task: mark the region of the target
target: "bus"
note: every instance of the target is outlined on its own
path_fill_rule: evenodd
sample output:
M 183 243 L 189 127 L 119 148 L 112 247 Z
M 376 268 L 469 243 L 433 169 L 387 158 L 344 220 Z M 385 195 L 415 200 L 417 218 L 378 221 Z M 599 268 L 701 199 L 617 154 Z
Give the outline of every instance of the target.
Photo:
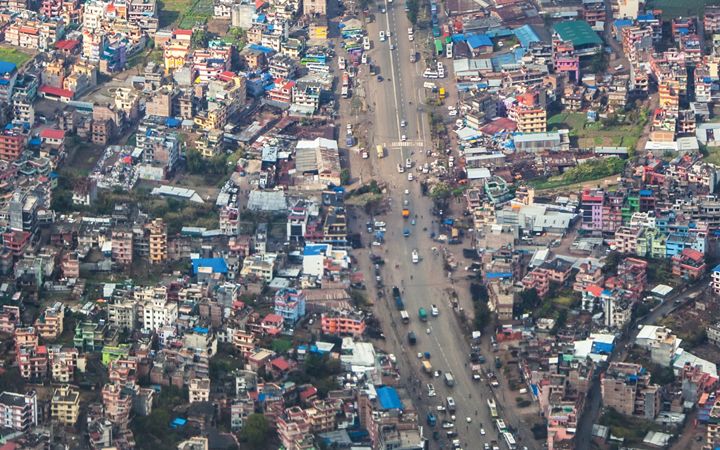
M 487 402 L 490 413 L 490 415 L 492 419 L 496 419 L 498 418 L 498 414 L 496 404 L 494 400 L 492 399 L 488 399 Z
M 496 422 L 496 426 L 499 433 L 505 433 L 507 430 L 506 426 L 503 420 L 501 419 L 497 419 Z
M 400 313 L 402 323 L 407 324 L 410 322 L 410 317 L 407 311 L 405 310 L 400 311 Z
M 505 442 L 507 446 L 510 450 L 515 450 L 517 449 L 517 445 L 515 440 L 512 434 L 508 432 L 503 432 L 502 435 Z
M 377 157 L 379 158 L 383 158 L 384 156 L 384 149 L 381 144 L 376 146 Z

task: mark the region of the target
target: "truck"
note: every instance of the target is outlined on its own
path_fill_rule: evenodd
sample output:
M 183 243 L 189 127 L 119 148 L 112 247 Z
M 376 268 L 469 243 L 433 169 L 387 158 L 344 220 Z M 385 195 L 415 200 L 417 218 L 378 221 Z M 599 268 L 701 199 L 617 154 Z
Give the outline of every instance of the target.
M 439 91 L 438 96 L 440 100 L 441 100 L 445 99 L 446 95 L 445 89 L 446 88 L 442 87 L 438 89 L 440 90 Z
M 499 417 L 497 407 L 495 402 L 494 399 L 487 399 L 487 402 L 490 413 L 490 415 L 492 419 L 496 419 Z
M 401 319 L 404 324 L 408 324 L 410 321 L 410 317 L 407 311 L 405 310 L 401 310 L 400 313 Z
M 382 145 L 377 145 L 376 147 L 377 157 L 379 158 L 383 158 L 384 156 L 384 149 Z
M 453 387 L 455 383 L 454 377 L 453 376 L 451 372 L 445 372 L 444 374 L 444 378 L 445 384 L 449 387 Z
M 405 309 L 404 306 L 399 288 L 396 287 L 398 286 L 394 286 L 392 290 L 392 294 L 398 310 L 402 311 Z
M 447 403 L 447 407 L 448 411 L 452 414 L 456 412 L 456 405 L 454 399 L 451 397 L 447 397 L 446 401 Z
M 426 310 L 422 307 L 420 307 L 418 312 L 419 318 L 421 321 L 426 322 L 427 320 L 427 314 Z
M 427 415 L 427 422 L 430 427 L 434 427 L 436 425 L 437 421 L 437 417 L 432 412 L 428 412 Z
M 477 382 L 481 380 L 481 366 L 478 364 L 472 364 L 471 366 L 471 370 L 473 381 Z
M 411 345 L 415 345 L 417 341 L 416 334 L 412 331 L 410 331 L 407 336 L 409 344 Z
M 432 374 L 433 370 L 431 363 L 427 360 L 423 360 L 422 362 L 423 370 L 428 374 Z
M 402 213 L 402 217 L 406 219 L 410 216 L 410 210 L 407 208 L 403 208 Z

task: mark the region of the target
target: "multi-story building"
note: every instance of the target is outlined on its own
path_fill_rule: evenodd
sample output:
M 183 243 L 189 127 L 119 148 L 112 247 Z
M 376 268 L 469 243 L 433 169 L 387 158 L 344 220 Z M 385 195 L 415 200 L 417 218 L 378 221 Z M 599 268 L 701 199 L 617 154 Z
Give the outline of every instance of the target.
M 591 262 L 587 262 L 580 265 L 578 273 L 576 274 L 575 281 L 573 285 L 573 290 L 577 292 L 582 292 L 590 285 L 602 285 L 604 281 L 604 276 L 601 267 L 597 266 L 593 266 Z
M 284 321 L 290 324 L 296 324 L 305 314 L 305 304 L 306 302 L 304 293 L 300 290 L 292 289 L 281 289 L 276 294 L 274 300 L 274 313 L 282 317 Z
M 125 386 L 117 383 L 108 383 L 103 386 L 102 393 L 102 400 L 105 411 L 105 417 L 114 424 L 121 425 L 125 425 L 129 422 L 130 414 L 132 408 L 135 391 L 131 386 L 137 386 L 133 384 L 129 384 Z
M 335 335 L 350 335 L 354 337 L 360 337 L 365 332 L 366 326 L 363 314 L 351 311 L 333 311 L 328 313 L 323 313 L 321 317 L 321 329 L 324 334 Z
M 549 293 L 550 281 L 547 270 L 540 268 L 536 268 L 527 274 L 521 281 L 525 290 L 535 289 L 540 298 L 544 298 Z
M 128 266 L 132 264 L 133 258 L 133 236 L 132 231 L 126 230 L 112 230 L 112 245 L 111 249 L 113 261 L 121 265 Z
M 55 389 L 51 402 L 51 414 L 52 420 L 56 421 L 65 426 L 75 426 L 80 412 L 80 398 L 79 391 L 68 385 L 64 385 Z
M 57 339 L 63 333 L 64 309 L 64 304 L 57 302 L 45 310 L 35 322 L 35 327 L 40 337 L 44 339 L 51 340 Z
M 146 226 L 149 232 L 149 256 L 150 262 L 154 264 L 163 263 L 167 261 L 168 254 L 167 241 L 167 228 L 162 219 L 160 218 L 156 218 Z
M 194 378 L 190 380 L 188 391 L 189 393 L 189 403 L 201 402 L 209 401 L 210 390 L 210 386 L 211 382 L 209 378 Z
M 13 161 L 17 160 L 25 149 L 27 141 L 27 135 L 15 129 L 5 130 L 0 134 L 0 159 L 7 161 Z M 2 79 L 0 79 L 0 86 L 2 86 Z M 0 93 L 0 98 L 2 97 L 2 93 Z
M 4 428 L 22 432 L 28 431 L 32 427 L 38 425 L 38 414 L 37 395 L 34 390 L 24 395 L 5 391 L 0 394 L 0 422 Z
M 683 278 L 685 280 L 697 280 L 705 274 L 706 266 L 704 254 L 696 250 L 688 248 L 685 248 L 680 254 L 672 257 L 672 271 L 673 275 Z
M 541 133 L 547 131 L 547 113 L 546 109 L 538 103 L 537 93 L 529 92 L 518 97 L 516 103 L 509 109 L 509 118 L 517 123 L 517 131 L 523 133 Z
M 108 304 L 108 324 L 121 330 L 125 329 L 131 331 L 137 327 L 138 307 L 136 302 L 131 300 L 127 300 L 125 301 L 120 301 Z
M 710 284 L 713 291 L 716 295 L 720 295 L 720 265 L 717 265 L 713 270 L 711 276 L 711 280 Z
M 56 346 L 48 348 L 49 354 L 49 366 L 52 379 L 56 382 L 69 383 L 74 381 L 74 374 L 77 367 L 78 355 L 78 350 L 74 348 Z
M 720 6 L 710 5 L 706 5 L 703 18 L 704 30 L 707 33 L 712 34 L 720 32 Z
M 36 348 L 20 348 L 17 354 L 17 362 L 21 377 L 32 382 L 42 382 L 46 379 L 48 372 L 48 351 L 46 346 L 39 346 Z
M 327 16 L 327 0 L 307 0 L 303 2 L 303 14 L 308 15 L 314 15 Z
M 660 386 L 650 383 L 651 373 L 638 364 L 615 362 L 611 362 L 606 372 L 601 375 L 601 389 L 603 406 L 613 408 L 624 415 L 636 415 L 652 421 L 660 411 L 662 392 Z

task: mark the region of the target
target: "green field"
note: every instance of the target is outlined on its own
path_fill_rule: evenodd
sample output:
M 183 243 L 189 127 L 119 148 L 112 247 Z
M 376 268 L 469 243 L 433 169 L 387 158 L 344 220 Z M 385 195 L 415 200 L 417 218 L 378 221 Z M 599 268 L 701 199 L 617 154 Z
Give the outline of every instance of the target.
M 662 17 L 666 19 L 683 16 L 684 17 L 696 15 L 702 17 L 705 4 L 706 5 L 720 5 L 720 0 L 649 0 L 647 3 L 647 9 L 661 9 L 663 12 Z
M 601 121 L 593 122 L 588 122 L 584 113 L 574 113 L 573 112 L 556 114 L 550 117 L 547 125 L 548 131 L 559 129 L 569 129 L 571 138 L 577 140 L 576 145 L 581 148 L 588 148 L 600 146 L 618 146 L 627 147 L 632 151 L 635 147 L 642 132 L 646 118 L 639 123 L 635 124 L 621 124 L 609 126 L 603 125 Z
M 213 15 L 213 2 L 206 0 L 158 0 L 159 20 L 159 27 L 164 28 L 172 25 L 176 25 L 181 28 L 188 29 L 192 28 L 197 22 L 204 23 Z
M 13 48 L 4 47 L 0 47 L 0 61 L 14 63 L 19 66 L 20 66 L 27 61 L 33 56 L 23 52 L 17 49 Z

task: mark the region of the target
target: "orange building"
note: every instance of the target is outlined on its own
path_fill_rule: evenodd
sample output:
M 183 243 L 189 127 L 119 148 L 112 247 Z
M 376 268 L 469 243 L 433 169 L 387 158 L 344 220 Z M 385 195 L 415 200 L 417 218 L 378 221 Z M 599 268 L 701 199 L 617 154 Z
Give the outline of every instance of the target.
M 321 322 L 321 328 L 323 333 L 331 335 L 351 335 L 355 337 L 361 336 L 365 332 L 366 326 L 363 315 L 358 313 L 346 311 L 340 312 L 333 312 L 322 315 Z

